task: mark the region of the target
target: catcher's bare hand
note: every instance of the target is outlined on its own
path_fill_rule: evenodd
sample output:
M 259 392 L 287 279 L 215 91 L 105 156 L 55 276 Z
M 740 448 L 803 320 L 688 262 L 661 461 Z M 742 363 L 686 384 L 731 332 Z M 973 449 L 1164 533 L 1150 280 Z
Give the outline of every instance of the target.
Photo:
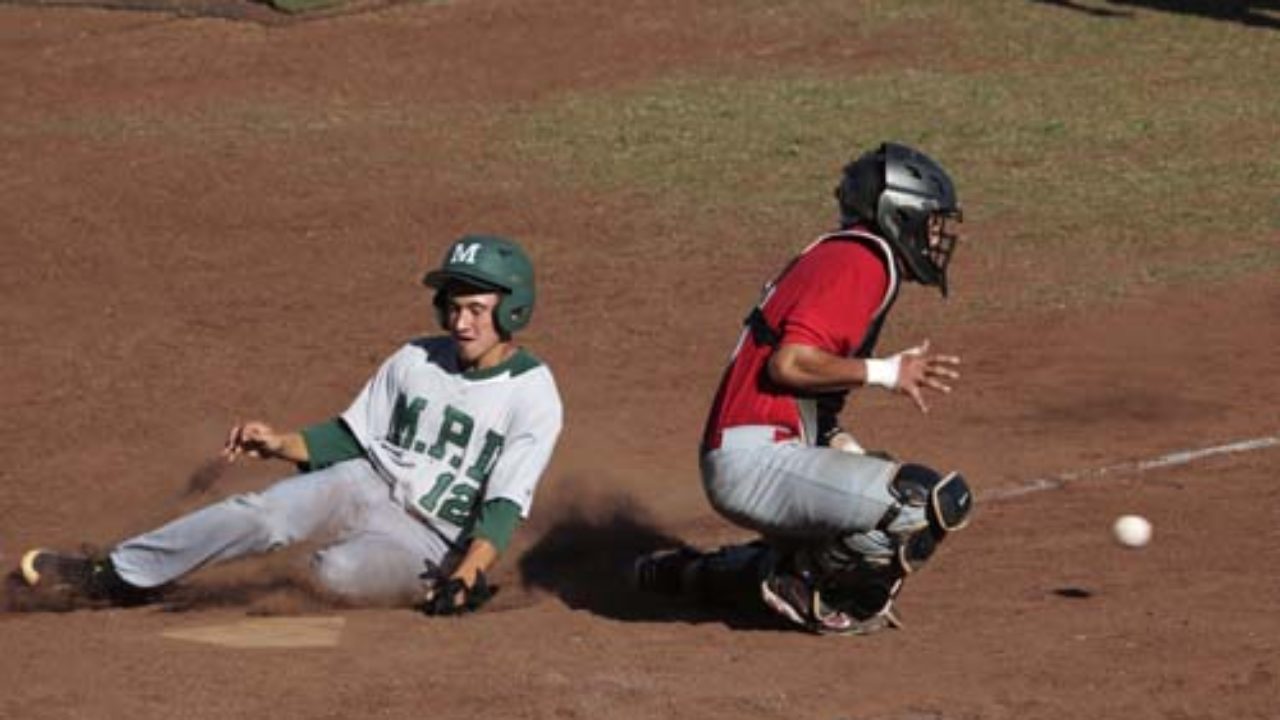
M 901 353 L 897 389 L 901 393 L 908 395 L 922 412 L 928 413 L 928 406 L 924 399 L 924 387 L 946 394 L 952 391 L 952 382 L 961 376 L 956 368 L 960 363 L 959 356 L 934 354 L 929 352 L 929 341 L 925 340 L 921 345 Z
M 258 421 L 252 421 L 234 426 L 230 431 L 222 452 L 223 457 L 229 462 L 233 462 L 243 455 L 259 459 L 277 457 L 284 446 L 283 437 L 275 432 L 269 425 Z

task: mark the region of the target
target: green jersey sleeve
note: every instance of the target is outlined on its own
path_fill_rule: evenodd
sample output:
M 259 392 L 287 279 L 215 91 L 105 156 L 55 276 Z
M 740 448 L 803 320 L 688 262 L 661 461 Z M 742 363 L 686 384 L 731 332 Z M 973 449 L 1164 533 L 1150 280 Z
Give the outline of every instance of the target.
M 365 456 L 365 451 L 349 428 L 341 418 L 334 418 L 305 428 L 301 432 L 309 457 L 305 470 L 319 470 L 340 462 Z
M 497 498 L 483 503 L 481 507 L 479 517 L 471 534 L 473 538 L 483 538 L 493 544 L 500 553 L 505 551 L 521 519 L 521 511 L 519 505 L 512 501 L 504 498 Z

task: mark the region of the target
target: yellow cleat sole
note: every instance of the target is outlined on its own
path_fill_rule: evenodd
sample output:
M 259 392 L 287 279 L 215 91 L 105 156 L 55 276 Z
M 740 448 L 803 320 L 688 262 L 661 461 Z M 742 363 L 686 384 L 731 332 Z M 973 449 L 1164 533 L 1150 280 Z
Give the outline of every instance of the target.
M 22 558 L 20 564 L 20 568 L 24 581 L 30 586 L 36 586 L 40 580 L 40 575 L 35 566 L 35 561 L 40 554 L 47 552 L 45 549 L 33 549 L 25 553 Z

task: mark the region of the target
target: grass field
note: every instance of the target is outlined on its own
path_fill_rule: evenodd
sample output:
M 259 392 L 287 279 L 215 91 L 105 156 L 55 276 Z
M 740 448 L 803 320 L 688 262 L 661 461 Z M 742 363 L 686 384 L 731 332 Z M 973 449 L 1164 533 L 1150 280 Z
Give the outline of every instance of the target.
M 1028 261 L 1051 268 L 1052 285 L 983 286 L 969 299 L 985 309 L 1025 301 L 1055 305 L 1126 296 L 1146 285 L 1209 280 L 1280 266 L 1280 87 L 1273 72 L 1280 63 L 1280 37 L 1273 31 L 1179 14 L 1144 12 L 1101 17 L 1039 2 L 741 3 L 743 26 L 793 15 L 859 28 L 767 67 L 749 61 L 696 69 L 623 88 L 551 98 L 517 115 L 521 156 L 546 164 L 568 183 L 641 193 L 652 200 L 637 210 L 695 218 L 688 233 L 653 240 L 666 252 L 737 217 L 760 230 L 752 239 L 783 252 L 796 242 L 788 230 L 829 212 L 829 198 L 821 192 L 852 152 L 889 138 L 923 147 L 951 169 L 969 206 L 968 225 L 989 277 L 1022 275 Z M 879 31 L 903 39 L 905 54 L 851 61 L 840 54 Z

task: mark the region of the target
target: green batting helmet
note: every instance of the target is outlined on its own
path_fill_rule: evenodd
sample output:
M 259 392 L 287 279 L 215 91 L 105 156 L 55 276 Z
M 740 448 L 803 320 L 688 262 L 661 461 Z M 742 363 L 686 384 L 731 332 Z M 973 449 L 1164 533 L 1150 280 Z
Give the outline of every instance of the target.
M 517 243 L 507 238 L 494 235 L 466 235 L 455 241 L 447 250 L 440 267 L 427 273 L 422 280 L 425 285 L 436 289 L 434 304 L 443 314 L 446 298 L 445 291 L 450 281 L 460 281 L 501 293 L 502 297 L 495 310 L 495 324 L 501 333 L 509 335 L 525 327 L 531 320 L 535 299 L 534 271 L 530 259 Z

